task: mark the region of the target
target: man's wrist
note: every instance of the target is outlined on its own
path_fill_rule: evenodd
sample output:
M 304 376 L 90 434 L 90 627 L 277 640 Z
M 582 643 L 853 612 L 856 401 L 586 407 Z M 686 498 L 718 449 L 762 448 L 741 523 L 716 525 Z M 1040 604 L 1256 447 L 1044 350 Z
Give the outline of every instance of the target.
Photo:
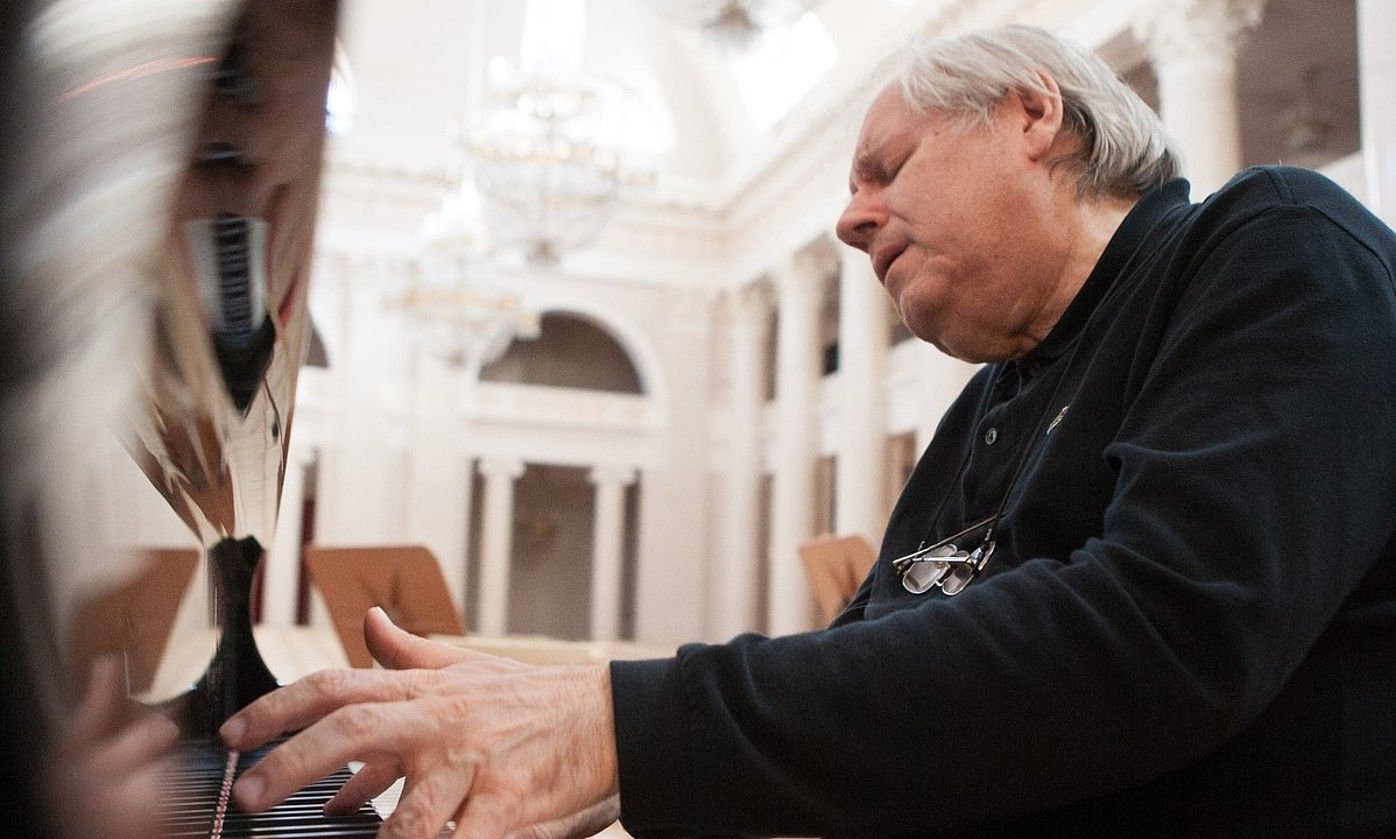
M 619 788 L 617 750 L 609 666 L 602 664 L 578 667 L 577 689 L 579 693 L 579 707 L 585 709 L 580 734 L 585 753 L 582 757 L 590 764 L 596 785 L 587 790 L 599 800 L 616 794 Z

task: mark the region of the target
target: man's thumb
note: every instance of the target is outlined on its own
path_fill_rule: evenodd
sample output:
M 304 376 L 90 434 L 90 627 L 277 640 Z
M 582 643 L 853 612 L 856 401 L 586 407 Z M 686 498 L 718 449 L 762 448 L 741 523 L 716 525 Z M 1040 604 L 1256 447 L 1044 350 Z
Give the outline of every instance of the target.
M 439 668 L 453 664 L 468 656 L 467 652 L 415 636 L 394 624 L 382 608 L 375 606 L 364 617 L 364 634 L 366 646 L 375 660 L 387 669 Z

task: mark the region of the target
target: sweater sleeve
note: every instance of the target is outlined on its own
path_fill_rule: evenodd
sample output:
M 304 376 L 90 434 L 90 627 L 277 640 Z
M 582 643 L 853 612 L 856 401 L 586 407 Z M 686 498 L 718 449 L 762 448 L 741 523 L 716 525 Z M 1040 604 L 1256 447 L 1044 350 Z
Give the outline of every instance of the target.
M 1118 477 L 1100 532 L 1066 556 L 1037 557 L 973 584 L 956 598 L 928 597 L 915 607 L 822 631 L 772 639 L 748 634 L 722 646 L 688 645 L 672 660 L 612 664 L 623 823 L 635 834 L 900 835 L 1027 812 L 1144 783 L 1197 759 L 1240 731 L 1269 705 L 1392 536 L 1396 517 L 1396 297 L 1388 270 L 1367 247 L 1314 208 L 1284 205 L 1270 208 L 1226 235 L 1189 272 L 1161 345 L 1104 456 Z

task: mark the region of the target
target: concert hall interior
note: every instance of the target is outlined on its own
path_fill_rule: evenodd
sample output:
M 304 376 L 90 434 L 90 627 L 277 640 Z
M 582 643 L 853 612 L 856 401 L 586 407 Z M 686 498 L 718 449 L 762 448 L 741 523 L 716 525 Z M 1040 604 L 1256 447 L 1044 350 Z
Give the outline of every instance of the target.
M 1160 115 L 1198 199 L 1245 166 L 1283 162 L 1317 169 L 1395 224 L 1396 206 L 1369 197 L 1396 193 L 1396 74 L 1389 59 L 1396 12 L 1385 0 L 788 0 L 707 3 L 658 0 L 318 0 L 289 12 L 276 0 L 49 0 L 30 4 L 36 110 L 32 160 L 57 185 L 34 202 L 36 236 L 17 275 L 66 279 L 29 302 L 51 319 L 43 336 L 24 338 L 53 352 L 49 386 L 6 391 L 6 454 L 31 476 L 6 489 L 6 555 L 29 543 L 12 528 L 34 514 L 53 610 L 53 648 L 71 671 L 55 678 L 67 688 L 104 654 L 117 654 L 127 691 L 148 704 L 179 701 L 219 649 L 247 641 L 281 683 L 326 666 L 370 666 L 358 623 L 377 604 L 410 630 L 534 662 L 670 655 L 680 642 L 805 631 L 826 623 L 870 565 L 894 501 L 948 406 L 976 369 L 913 337 L 894 314 L 866 256 L 834 238 L 861 116 L 894 69 L 884 60 L 916 34 L 953 34 L 1009 22 L 1040 25 L 1092 48 Z M 202 706 L 181 712 L 187 734 L 209 734 Z M 237 123 L 242 106 L 281 115 L 252 129 Z M 250 275 L 235 298 L 228 272 Z M 23 492 L 39 500 L 15 514 Z

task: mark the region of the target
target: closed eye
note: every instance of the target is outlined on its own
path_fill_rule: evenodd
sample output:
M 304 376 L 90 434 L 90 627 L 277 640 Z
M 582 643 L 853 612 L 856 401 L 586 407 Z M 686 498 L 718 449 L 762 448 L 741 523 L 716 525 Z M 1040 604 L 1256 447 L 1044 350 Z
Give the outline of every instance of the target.
M 885 185 L 890 184 L 902 170 L 911 157 L 910 152 L 900 157 L 895 165 L 885 173 L 882 183 Z

